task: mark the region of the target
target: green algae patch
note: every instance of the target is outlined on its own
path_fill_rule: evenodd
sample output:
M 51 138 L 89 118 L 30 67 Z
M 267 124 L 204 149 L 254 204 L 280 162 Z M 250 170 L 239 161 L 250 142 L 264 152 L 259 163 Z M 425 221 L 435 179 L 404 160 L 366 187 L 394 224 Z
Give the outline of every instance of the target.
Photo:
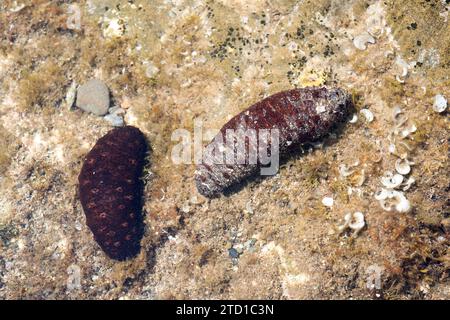
M 386 1 L 387 13 L 386 18 L 389 25 L 392 26 L 392 33 L 400 46 L 402 55 L 411 57 L 417 61 L 417 67 L 419 72 L 427 72 L 427 77 L 441 81 L 445 80 L 448 75 L 448 71 L 450 68 L 450 25 L 447 20 L 446 15 L 448 12 L 448 2 L 436 0 L 424 1 L 416 0 L 406 2 L 396 1 Z

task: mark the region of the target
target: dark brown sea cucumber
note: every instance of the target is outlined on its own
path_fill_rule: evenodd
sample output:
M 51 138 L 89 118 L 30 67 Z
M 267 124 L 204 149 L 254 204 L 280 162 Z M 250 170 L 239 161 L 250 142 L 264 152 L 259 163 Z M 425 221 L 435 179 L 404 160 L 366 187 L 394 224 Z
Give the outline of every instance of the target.
M 79 176 L 79 195 L 86 218 L 86 222 L 93 234 L 94 238 L 106 254 L 112 259 L 123 260 L 130 258 L 138 254 L 140 250 L 140 243 L 143 233 L 142 198 L 143 184 L 141 179 L 147 150 L 147 144 L 144 136 L 140 130 L 132 126 L 126 126 L 111 130 L 104 136 L 100 138 L 86 157 Z
M 309 87 L 290 90 L 274 94 L 253 105 L 236 116 L 226 123 L 206 148 L 212 148 L 224 153 L 223 145 L 227 143 L 226 134 L 227 130 L 243 130 L 254 129 L 259 133 L 263 129 L 279 129 L 279 155 L 283 158 L 294 148 L 303 143 L 316 141 L 331 131 L 335 125 L 342 122 L 349 114 L 352 107 L 350 96 L 343 90 L 338 88 Z M 215 163 L 215 159 L 208 153 L 203 153 L 202 163 L 198 164 L 195 176 L 197 188 L 202 195 L 209 197 L 214 197 L 253 174 L 262 166 L 258 156 L 257 163 L 248 162 L 243 164 Z M 243 154 L 247 158 L 250 150 L 248 140 L 245 140 L 245 151 L 237 151 L 235 143 L 233 151 L 234 155 Z

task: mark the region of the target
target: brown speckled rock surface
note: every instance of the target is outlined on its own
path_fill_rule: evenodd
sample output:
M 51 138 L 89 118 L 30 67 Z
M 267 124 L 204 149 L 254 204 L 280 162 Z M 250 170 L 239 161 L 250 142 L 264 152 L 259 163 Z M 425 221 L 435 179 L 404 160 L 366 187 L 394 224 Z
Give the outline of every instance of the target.
M 281 299 L 446 299 L 450 298 L 449 276 L 450 263 L 448 217 L 449 166 L 448 151 L 448 110 L 440 113 L 433 111 L 434 96 L 441 95 L 449 100 L 449 3 L 440 0 L 382 1 L 362 0 L 334 1 L 184 0 L 177 1 L 155 0 L 25 1 L 1 0 L 0 13 L 0 53 L 0 298 L 59 299 L 197 299 L 258 298 Z M 281 164 L 278 174 L 261 180 L 258 176 L 235 193 L 209 200 L 197 192 L 194 178 L 195 162 L 175 163 L 172 155 L 181 145 L 192 146 L 184 153 L 193 158 L 196 150 L 208 143 L 225 123 L 251 105 L 275 93 L 307 86 L 340 87 L 350 94 L 356 110 L 344 130 L 303 148 Z M 108 84 L 112 104 L 120 108 L 125 124 L 139 128 L 152 145 L 151 165 L 144 168 L 142 178 L 146 183 L 143 193 L 144 230 L 139 253 L 132 259 L 121 262 L 109 258 L 93 240 L 78 194 L 78 178 L 84 159 L 97 140 L 113 129 L 109 121 L 65 105 L 73 96 L 73 88 L 92 79 L 100 79 Z M 411 166 L 409 172 L 393 178 L 399 164 Z M 410 211 L 396 212 L 397 201 L 408 202 Z M 361 217 L 365 222 L 345 221 L 344 217 Z M 382 193 L 386 183 L 396 190 Z

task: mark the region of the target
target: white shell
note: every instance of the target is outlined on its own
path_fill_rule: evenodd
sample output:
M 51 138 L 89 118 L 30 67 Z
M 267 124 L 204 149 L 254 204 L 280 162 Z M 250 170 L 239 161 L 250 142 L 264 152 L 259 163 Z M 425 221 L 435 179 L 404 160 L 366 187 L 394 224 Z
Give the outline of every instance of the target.
M 341 232 L 348 228 L 349 228 L 355 231 L 354 232 L 353 236 L 356 236 L 359 232 L 360 230 L 364 228 L 365 224 L 364 215 L 360 212 L 356 212 L 354 213 L 347 213 L 344 217 L 344 224 L 340 226 L 338 226 L 339 231 Z
M 11 12 L 16 13 L 20 11 L 27 6 L 25 4 L 17 5 L 16 1 L 14 2 L 15 6 L 16 7 L 11 8 L 10 11 Z
M 351 218 L 351 213 L 347 213 L 344 217 L 344 224 L 340 226 L 338 226 L 339 231 L 341 231 L 341 232 L 345 230 L 348 226 L 350 222 Z
M 250 201 L 246 203 L 246 209 L 245 209 L 247 213 L 252 214 L 254 213 L 253 209 L 251 205 Z
M 436 112 L 440 113 L 445 111 L 447 107 L 447 101 L 445 97 L 443 95 L 439 94 L 434 97 L 433 110 Z
M 349 227 L 352 229 L 357 233 L 365 226 L 365 222 L 363 213 L 359 212 L 355 212 L 354 214 L 353 212 L 352 218 L 349 223 Z
M 402 213 L 410 211 L 411 208 L 409 200 L 407 200 L 403 193 L 399 191 L 395 190 L 385 190 L 385 194 L 383 195 L 387 195 L 387 197 L 383 199 L 380 200 L 380 204 L 382 208 L 386 211 L 391 211 L 394 207 L 397 212 L 398 212 Z M 394 199 L 394 202 L 388 200 Z
M 410 173 L 411 170 L 410 163 L 407 159 L 397 159 L 395 163 L 395 168 L 398 173 L 402 175 L 406 175 Z
M 384 32 L 384 22 L 381 15 L 373 15 L 366 20 L 367 29 L 368 33 L 377 38 L 381 36 Z
M 413 124 L 408 128 L 406 128 L 401 131 L 401 136 L 402 138 L 406 138 L 408 136 L 412 133 L 413 133 L 417 130 L 417 126 L 416 128 L 415 124 Z
M 404 112 L 402 110 L 399 106 L 396 106 L 393 111 L 393 119 L 396 120 L 398 115 Z
M 356 180 L 355 182 L 356 186 L 362 186 L 364 183 L 366 178 L 365 175 L 365 171 L 364 169 L 356 176 Z
M 390 56 L 394 57 L 395 55 L 393 51 L 392 50 L 388 50 L 384 52 L 384 57 L 386 57 L 386 58 Z
M 394 154 L 396 153 L 396 148 L 395 143 L 394 145 L 393 143 L 389 145 L 388 149 L 389 153 Z
M 126 111 L 120 107 L 118 106 L 116 106 L 109 109 L 109 111 L 110 114 L 118 115 L 122 115 L 126 113 Z
M 361 109 L 360 111 L 364 116 L 369 123 L 373 121 L 374 119 L 373 113 L 368 109 Z
M 403 79 L 401 79 L 399 75 L 396 75 L 395 78 L 399 83 L 403 83 L 406 81 Z
M 354 172 L 354 170 L 350 170 L 350 168 L 357 167 L 360 163 L 358 159 L 352 164 L 348 165 L 344 164 L 340 164 L 339 167 L 339 172 L 341 177 L 346 177 L 352 175 Z
M 375 199 L 381 201 L 379 200 L 383 200 L 387 199 L 390 193 L 389 191 L 383 188 L 382 189 L 375 193 Z
M 415 183 L 415 179 L 413 177 L 409 177 L 407 181 L 405 183 L 403 188 L 401 189 L 404 191 L 410 190 L 408 189 L 412 186 L 411 185 Z
M 389 171 L 385 173 L 385 174 L 381 179 L 381 183 L 387 188 L 389 189 L 393 189 L 399 186 L 400 186 L 403 181 L 403 176 L 399 174 L 393 174 L 393 173 Z
M 397 147 L 395 144 L 390 144 L 388 148 L 389 153 L 390 153 L 400 158 L 401 159 L 406 159 L 408 156 L 408 152 L 403 152 L 399 153 L 398 151 L 400 151 L 403 149 Z M 409 151 L 411 151 L 411 147 L 402 141 L 401 141 L 397 143 L 402 146 Z M 410 162 L 410 164 L 414 164 L 412 163 Z
M 358 119 L 358 118 L 357 114 L 353 114 L 352 118 L 348 121 L 351 123 L 356 123 Z
M 368 42 L 369 43 L 373 44 L 376 42 L 374 37 L 369 34 L 369 33 L 366 32 L 362 34 L 357 36 L 353 39 L 353 43 L 356 48 L 360 50 L 366 50 Z
M 407 75 L 408 74 L 408 70 L 411 66 L 403 59 L 399 56 L 397 56 L 396 61 L 396 63 L 401 70 L 401 74 L 397 74 L 395 77 L 398 82 L 403 83 L 404 83 L 404 79 Z
M 333 206 L 334 202 L 333 198 L 329 197 L 325 197 L 322 199 L 322 203 L 324 206 L 331 207 Z
M 393 191 L 393 196 L 397 202 L 395 205 L 395 208 L 397 212 L 406 212 L 410 211 L 411 208 L 410 203 L 406 198 L 402 192 L 397 191 Z

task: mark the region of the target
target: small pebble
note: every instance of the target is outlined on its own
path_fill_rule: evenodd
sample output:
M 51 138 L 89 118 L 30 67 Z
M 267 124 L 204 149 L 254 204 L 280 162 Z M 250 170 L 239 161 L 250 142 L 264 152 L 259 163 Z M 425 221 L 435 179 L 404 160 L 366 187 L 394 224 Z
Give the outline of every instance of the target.
M 333 198 L 329 197 L 324 197 L 322 200 L 322 204 L 327 207 L 332 207 L 334 203 L 334 202 Z
M 104 115 L 104 119 L 111 123 L 112 125 L 116 127 L 120 127 L 124 125 L 124 121 L 122 117 L 118 115 L 114 114 L 109 114 L 105 116 Z
M 445 97 L 443 95 L 439 94 L 434 97 L 433 110 L 436 112 L 440 113 L 446 110 L 447 106 L 447 101 Z
M 231 258 L 236 259 L 239 257 L 239 252 L 234 248 L 230 248 L 229 250 L 228 248 L 229 255 Z
M 110 103 L 109 91 L 106 85 L 101 81 L 97 79 L 92 79 L 87 82 L 79 87 L 77 94 L 76 103 L 77 107 L 85 111 L 101 116 L 107 114 Z
M 77 89 L 77 84 L 74 80 L 71 85 L 66 94 L 66 99 L 65 97 L 66 105 L 67 109 L 71 109 L 75 102 Z

